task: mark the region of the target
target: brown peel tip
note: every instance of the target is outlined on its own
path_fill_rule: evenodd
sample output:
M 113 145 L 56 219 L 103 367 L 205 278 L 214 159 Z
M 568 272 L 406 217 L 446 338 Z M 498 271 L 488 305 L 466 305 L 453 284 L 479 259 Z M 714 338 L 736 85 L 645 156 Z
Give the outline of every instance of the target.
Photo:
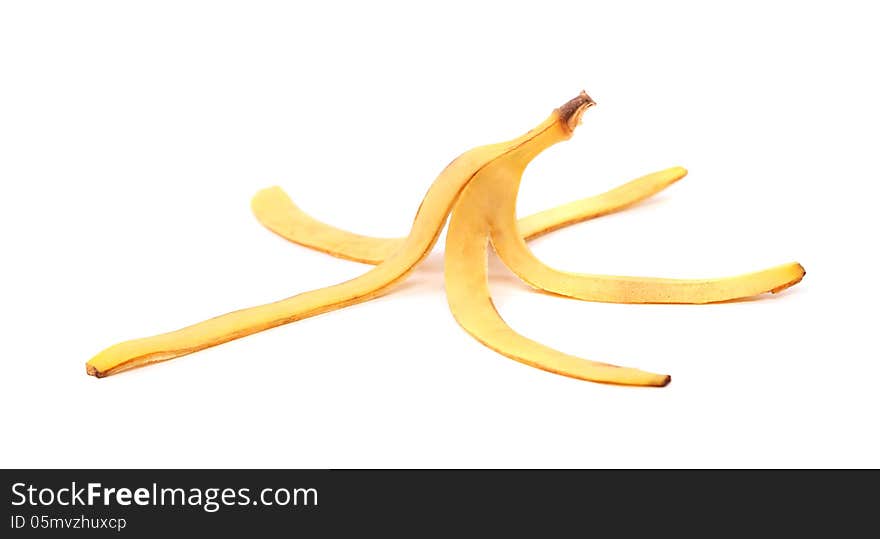
M 583 90 L 579 95 L 569 101 L 557 109 L 560 119 L 567 128 L 569 132 L 573 132 L 576 127 L 580 124 L 582 114 L 587 109 L 595 105 L 595 101 Z
M 799 274 L 791 280 L 785 283 L 770 290 L 771 293 L 776 294 L 785 290 L 801 282 L 806 274 L 805 270 L 801 264 L 797 263 Z
M 86 365 L 86 369 L 87 375 L 93 376 L 97 378 L 101 378 L 105 376 L 104 374 L 95 367 L 91 365 L 87 364 Z

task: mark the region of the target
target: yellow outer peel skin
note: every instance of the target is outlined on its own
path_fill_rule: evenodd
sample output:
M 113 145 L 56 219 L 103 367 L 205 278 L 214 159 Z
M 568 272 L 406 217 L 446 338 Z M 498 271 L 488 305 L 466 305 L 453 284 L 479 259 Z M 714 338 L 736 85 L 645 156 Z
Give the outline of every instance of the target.
M 383 238 L 366 236 L 344 230 L 319 221 L 299 208 L 280 187 L 275 186 L 257 191 L 251 202 L 252 211 L 260 223 L 276 234 L 294 243 L 340 258 L 368 264 L 380 264 L 403 246 L 405 238 Z
M 727 301 L 769 292 L 776 292 L 800 282 L 806 272 L 799 263 L 789 263 L 756 272 L 730 277 L 706 279 L 679 279 L 619 276 L 574 273 L 557 270 L 546 265 L 533 254 L 516 228 L 517 224 L 515 213 L 518 189 L 521 178 L 520 174 L 508 181 L 508 188 L 497 190 L 494 194 L 495 210 L 492 214 L 491 239 L 494 249 L 502 260 L 521 280 L 540 290 L 580 300 L 615 303 L 667 303 L 700 304 Z M 674 168 L 648 175 L 650 185 L 659 185 L 673 180 L 679 174 Z
M 623 210 L 667 188 L 687 175 L 687 170 L 682 167 L 674 167 L 637 178 L 601 194 L 571 202 L 521 218 L 517 223 L 520 235 L 527 241 L 568 226 Z

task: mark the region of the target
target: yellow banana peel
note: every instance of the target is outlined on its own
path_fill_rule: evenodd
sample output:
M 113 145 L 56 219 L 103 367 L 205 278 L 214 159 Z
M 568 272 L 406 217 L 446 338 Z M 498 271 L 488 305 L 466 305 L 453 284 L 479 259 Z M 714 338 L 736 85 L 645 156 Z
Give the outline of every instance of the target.
M 726 301 L 784 289 L 798 283 L 805 274 L 800 264 L 791 263 L 739 276 L 710 279 L 671 279 L 583 274 L 560 271 L 543 264 L 530 251 L 525 241 L 566 226 L 618 211 L 666 188 L 686 175 L 686 169 L 676 167 L 646 175 L 603 194 L 575 201 L 517 220 L 515 210 L 521 175 L 530 161 L 550 145 L 569 139 L 585 111 L 596 103 L 583 91 L 529 132 L 507 142 L 479 147 L 462 154 L 446 167 L 431 186 L 417 212 L 409 235 L 404 238 L 376 238 L 349 232 L 321 222 L 298 208 L 278 186 L 259 191 L 251 202 L 254 214 L 265 227 L 291 241 L 340 258 L 376 265 L 363 275 L 339 284 L 298 294 L 280 301 L 236 311 L 165 334 L 123 342 L 106 349 L 87 362 L 87 374 L 101 377 L 184 355 L 277 326 L 375 298 L 406 277 L 430 252 L 451 212 L 445 250 L 445 279 L 449 306 L 457 322 L 478 341 L 505 356 L 534 367 L 578 379 L 622 385 L 666 386 L 671 377 L 584 359 L 555 350 L 516 333 L 501 319 L 492 302 L 488 288 L 487 257 L 490 244 L 514 274 L 537 289 L 577 299 L 619 303 L 705 303 Z

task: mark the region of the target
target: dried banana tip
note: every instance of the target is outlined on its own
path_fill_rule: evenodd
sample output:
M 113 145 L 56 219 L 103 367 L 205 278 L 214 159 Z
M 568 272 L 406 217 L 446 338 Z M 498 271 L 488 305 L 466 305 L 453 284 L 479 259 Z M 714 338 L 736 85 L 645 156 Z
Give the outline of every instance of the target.
M 583 90 L 579 95 L 569 101 L 557 109 L 560 119 L 571 133 L 580 123 L 583 112 L 597 103 Z
M 88 375 L 93 376 L 97 378 L 101 378 L 105 376 L 105 374 L 97 369 L 97 368 L 87 363 L 86 366 L 86 371 Z
M 770 290 L 771 293 L 776 294 L 793 286 L 799 283 L 803 279 L 806 274 L 804 267 L 799 263 L 795 262 L 791 264 L 794 269 L 794 273 L 790 281 L 787 282 Z

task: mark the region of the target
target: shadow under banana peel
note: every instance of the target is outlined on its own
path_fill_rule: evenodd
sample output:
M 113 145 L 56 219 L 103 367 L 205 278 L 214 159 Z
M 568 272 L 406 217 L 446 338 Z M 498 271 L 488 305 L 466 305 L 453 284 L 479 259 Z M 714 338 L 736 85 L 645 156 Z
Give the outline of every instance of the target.
M 346 231 L 319 221 L 298 208 L 280 188 L 272 187 L 256 193 L 251 207 L 263 226 L 290 241 L 341 258 L 376 265 L 363 275 L 339 284 L 299 294 L 279 301 L 228 313 L 176 331 L 120 343 L 102 351 L 86 364 L 88 374 L 101 377 L 181 356 L 274 327 L 378 297 L 405 278 L 430 252 L 451 212 L 445 250 L 445 279 L 449 306 L 456 320 L 468 333 L 488 347 L 512 359 L 546 371 L 593 382 L 638 386 L 666 386 L 671 377 L 584 359 L 560 352 L 516 333 L 500 317 L 489 294 L 486 260 L 490 244 L 504 263 L 522 280 L 541 291 L 582 300 L 621 303 L 707 303 L 728 301 L 769 292 L 776 293 L 799 282 L 805 273 L 800 264 L 791 263 L 739 276 L 710 279 L 672 279 L 567 273 L 545 265 L 532 254 L 525 241 L 564 227 L 621 210 L 660 191 L 687 175 L 686 169 L 676 167 L 646 175 L 600 195 L 579 200 L 516 220 L 515 207 L 522 174 L 529 162 L 547 147 L 570 138 L 583 113 L 596 103 L 582 91 L 528 133 L 506 142 L 479 147 L 462 154 L 446 167 L 431 186 L 417 212 L 409 235 L 404 238 L 375 238 Z

